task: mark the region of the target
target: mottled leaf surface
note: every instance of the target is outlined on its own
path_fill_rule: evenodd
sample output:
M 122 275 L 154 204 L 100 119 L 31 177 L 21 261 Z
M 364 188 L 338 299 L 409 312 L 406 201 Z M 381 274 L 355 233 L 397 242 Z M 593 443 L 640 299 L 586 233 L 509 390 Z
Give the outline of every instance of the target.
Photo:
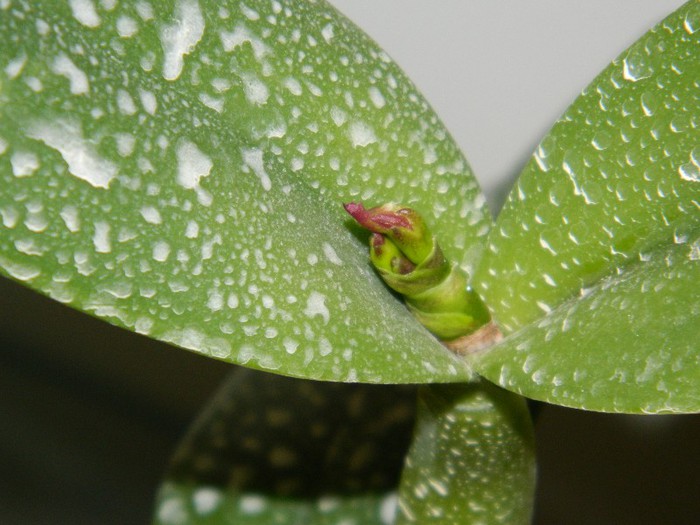
M 539 322 L 515 333 L 477 358 L 477 369 L 488 378 L 528 397 L 563 405 L 592 410 L 634 413 L 677 413 L 700 412 L 700 288 L 700 229 L 688 232 L 672 247 L 649 253 L 643 262 L 628 266 L 617 275 L 608 278 L 587 291 L 583 297 L 566 302 Z
M 471 372 L 417 325 L 369 268 L 364 236 L 352 228 L 341 207 L 344 200 L 399 201 L 416 207 L 431 222 L 447 254 L 468 269 L 478 259 L 491 219 L 464 158 L 427 104 L 392 61 L 348 21 L 323 2 L 297 0 L 288 2 L 191 0 L 122 2 L 8 0 L 0 4 L 0 272 L 60 301 L 118 325 L 220 359 L 290 375 L 346 381 L 391 382 L 454 381 L 468 377 Z
M 539 319 L 601 278 L 642 258 L 653 246 L 673 244 L 677 224 L 700 218 L 700 5 L 693 0 L 649 32 L 601 73 L 575 102 L 542 142 L 517 182 L 489 237 L 488 246 L 474 280 L 506 334 Z
M 315 382 L 287 378 L 250 370 L 242 370 L 234 373 L 210 404 L 179 448 L 159 495 L 154 518 L 158 525 L 193 524 L 302 524 L 387 525 L 392 523 L 396 510 L 396 489 L 415 414 L 415 388 Z
M 401 479 L 398 524 L 410 523 L 452 525 L 467 523 L 517 525 L 530 523 L 535 487 L 535 464 L 534 435 L 525 400 L 486 382 L 468 385 L 442 385 L 425 387 L 420 391 L 417 426 L 405 469 Z
M 555 403 L 598 410 L 633 412 L 686 412 L 699 410 L 700 366 L 700 305 L 697 234 L 700 222 L 700 3 L 694 0 L 678 10 L 625 52 L 589 86 L 544 139 L 516 185 L 488 240 L 488 249 L 474 279 L 505 334 L 512 334 L 503 344 L 474 360 L 478 370 L 497 383 L 522 394 Z

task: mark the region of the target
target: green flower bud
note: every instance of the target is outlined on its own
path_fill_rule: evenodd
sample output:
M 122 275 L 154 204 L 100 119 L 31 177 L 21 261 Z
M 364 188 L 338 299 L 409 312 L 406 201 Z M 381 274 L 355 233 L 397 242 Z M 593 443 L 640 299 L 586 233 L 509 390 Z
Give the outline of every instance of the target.
M 379 233 L 373 233 L 370 240 L 370 259 L 376 269 L 392 274 L 396 274 L 403 275 L 412 272 L 415 268 L 415 264 L 404 255 L 395 243 L 390 240 Z
M 345 205 L 346 210 L 361 226 L 370 231 L 381 234 L 391 239 L 406 257 L 415 264 L 419 264 L 427 258 L 433 250 L 433 239 L 419 214 L 410 208 L 390 203 L 377 207 L 366 209 L 359 203 L 350 203 Z
M 425 327 L 452 348 L 460 348 L 450 343 L 469 335 L 490 322 L 489 311 L 475 292 L 468 287 L 467 277 L 457 266 L 449 263 L 419 214 L 410 208 L 394 204 L 388 204 L 368 209 L 358 203 L 349 203 L 344 207 L 361 226 L 373 232 L 370 241 L 370 260 L 381 277 L 390 288 L 404 296 L 408 308 Z
M 395 291 L 405 296 L 407 300 L 411 297 L 417 296 L 429 290 L 437 285 L 447 277 L 450 271 L 450 265 L 445 259 L 440 248 L 436 244 L 433 251 L 422 263 L 415 265 L 399 252 L 401 255 L 393 257 L 393 263 L 388 267 L 377 265 L 371 254 L 373 249 L 370 247 L 370 259 L 387 285 Z M 385 244 L 391 243 L 395 248 L 396 246 L 391 240 L 385 240 Z

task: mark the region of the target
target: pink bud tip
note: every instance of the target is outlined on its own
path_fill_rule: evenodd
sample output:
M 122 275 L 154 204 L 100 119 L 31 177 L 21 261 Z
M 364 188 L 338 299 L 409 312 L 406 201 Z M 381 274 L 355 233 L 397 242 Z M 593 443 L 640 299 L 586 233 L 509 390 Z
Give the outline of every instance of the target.
M 367 211 L 361 203 L 351 202 L 343 205 L 344 209 L 356 220 L 361 223 L 363 218 L 364 218 L 368 215 Z
M 402 228 L 412 230 L 413 226 L 409 219 L 401 214 L 401 209 L 395 211 L 389 210 L 382 206 L 373 208 L 368 210 L 360 203 L 346 203 L 344 208 L 360 225 L 369 230 L 378 233 L 384 233 L 395 228 Z

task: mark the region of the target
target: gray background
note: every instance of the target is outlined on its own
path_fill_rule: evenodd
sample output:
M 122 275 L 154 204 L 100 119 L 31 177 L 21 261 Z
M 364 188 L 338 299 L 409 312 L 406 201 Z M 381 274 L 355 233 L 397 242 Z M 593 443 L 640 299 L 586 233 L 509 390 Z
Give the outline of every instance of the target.
M 0 522 L 4 524 L 148 524 L 154 493 L 173 447 L 192 418 L 231 367 L 113 328 L 0 279 Z M 482 183 L 490 201 L 497 204 L 531 151 L 559 114 L 593 76 L 656 21 L 682 3 L 676 0 L 574 1 L 338 0 L 333 2 L 383 45 L 416 82 L 458 141 Z M 544 406 L 537 420 L 539 479 L 536 525 L 633 524 L 638 525 L 695 524 L 700 513 L 700 416 L 650 417 L 604 415 Z

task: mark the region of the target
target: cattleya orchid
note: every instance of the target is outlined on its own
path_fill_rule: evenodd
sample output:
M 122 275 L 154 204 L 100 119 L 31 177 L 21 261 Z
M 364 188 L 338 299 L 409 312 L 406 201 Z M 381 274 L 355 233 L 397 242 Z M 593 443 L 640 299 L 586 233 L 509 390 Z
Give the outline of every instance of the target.
M 700 146 L 700 2 L 690 1 L 642 37 L 593 80 L 537 147 L 495 222 L 467 162 L 426 101 L 385 52 L 323 0 L 179 0 L 99 1 L 0 0 L 0 274 L 56 300 L 129 331 L 238 366 L 179 446 L 155 504 L 154 523 L 321 524 L 527 524 L 532 518 L 535 484 L 534 430 L 526 399 L 586 410 L 640 414 L 700 413 Z M 368 208 L 358 202 L 394 203 Z

